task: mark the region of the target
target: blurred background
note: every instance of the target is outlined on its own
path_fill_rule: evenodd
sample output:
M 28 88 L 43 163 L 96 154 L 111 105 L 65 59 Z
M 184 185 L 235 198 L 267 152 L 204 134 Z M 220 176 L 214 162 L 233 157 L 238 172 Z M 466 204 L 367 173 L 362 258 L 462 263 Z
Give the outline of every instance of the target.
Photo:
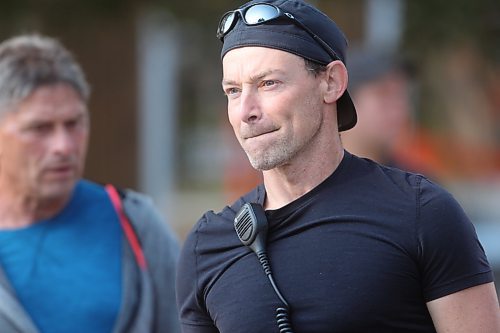
M 92 88 L 91 108 L 92 126 L 86 177 L 101 183 L 109 182 L 145 192 L 151 196 L 182 240 L 191 227 L 207 209 L 219 210 L 260 181 L 259 174 L 252 170 L 232 133 L 226 117 L 226 102 L 221 89 L 220 43 L 214 36 L 221 13 L 241 5 L 244 1 L 224 0 L 194 0 L 188 1 L 156 0 L 1 0 L 0 5 L 0 39 L 21 33 L 38 32 L 58 38 L 73 52 L 83 67 Z M 347 61 L 350 72 L 350 90 L 359 113 L 359 125 L 342 136 L 348 151 L 392 165 L 423 173 L 450 190 L 462 205 L 474 223 L 491 263 L 500 273 L 500 2 L 496 0 L 419 0 L 317 0 L 311 2 L 334 19 L 347 35 L 351 48 Z

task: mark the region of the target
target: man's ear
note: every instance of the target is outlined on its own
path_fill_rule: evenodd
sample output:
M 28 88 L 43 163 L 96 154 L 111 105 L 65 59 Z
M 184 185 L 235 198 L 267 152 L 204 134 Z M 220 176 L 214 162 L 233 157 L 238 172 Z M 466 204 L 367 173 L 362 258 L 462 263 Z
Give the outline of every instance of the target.
M 348 75 L 346 67 L 341 61 L 335 60 L 327 65 L 326 76 L 327 88 L 324 95 L 324 99 L 325 103 L 330 104 L 336 102 L 343 94 L 347 88 L 348 80 Z

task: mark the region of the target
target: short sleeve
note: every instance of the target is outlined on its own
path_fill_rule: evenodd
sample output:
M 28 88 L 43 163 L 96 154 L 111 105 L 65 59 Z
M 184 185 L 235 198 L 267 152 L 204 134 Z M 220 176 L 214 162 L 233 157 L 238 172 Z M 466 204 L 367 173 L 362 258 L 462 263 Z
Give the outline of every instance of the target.
M 176 280 L 177 300 L 182 330 L 185 333 L 214 333 L 218 332 L 207 312 L 203 303 L 198 284 L 198 273 L 197 256 L 196 252 L 198 240 L 198 228 L 204 221 L 203 217 L 193 229 L 187 238 L 182 248 L 179 261 Z
M 425 300 L 430 301 L 459 291 L 467 288 L 493 281 L 493 275 L 482 246 L 479 241 L 473 225 L 459 204 L 452 195 L 439 186 L 424 178 L 420 178 L 417 195 L 417 223 L 416 228 L 418 245 L 419 263 L 422 274 L 422 289 Z

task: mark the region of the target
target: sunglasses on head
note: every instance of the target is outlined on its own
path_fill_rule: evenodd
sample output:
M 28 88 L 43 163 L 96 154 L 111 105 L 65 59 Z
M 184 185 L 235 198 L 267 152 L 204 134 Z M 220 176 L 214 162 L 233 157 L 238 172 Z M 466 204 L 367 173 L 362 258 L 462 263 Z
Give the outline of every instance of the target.
M 330 56 L 334 60 L 340 59 L 331 47 L 311 30 L 290 13 L 282 11 L 280 8 L 268 3 L 256 3 L 244 8 L 230 11 L 223 15 L 219 23 L 217 31 L 217 38 L 224 42 L 224 37 L 233 29 L 236 24 L 239 15 L 244 23 L 248 26 L 260 25 L 281 18 L 286 18 L 295 24 L 310 35 Z

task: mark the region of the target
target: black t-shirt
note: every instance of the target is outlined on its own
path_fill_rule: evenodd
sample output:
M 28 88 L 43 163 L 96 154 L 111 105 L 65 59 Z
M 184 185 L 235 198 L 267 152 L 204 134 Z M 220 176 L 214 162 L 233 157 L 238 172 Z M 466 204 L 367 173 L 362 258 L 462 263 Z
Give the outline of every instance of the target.
M 425 303 L 472 286 L 493 281 L 492 272 L 472 225 L 459 205 L 450 194 L 423 176 L 388 168 L 345 152 L 342 162 L 332 175 L 311 191 L 282 208 L 266 212 L 269 224 L 267 250 L 276 284 L 291 307 L 290 317 L 295 333 L 336 332 L 436 332 Z M 240 207 L 246 202 L 263 203 L 266 189 L 261 185 L 218 214 L 207 212 L 194 227 L 184 244 L 178 269 L 177 286 L 177 298 L 184 332 L 263 332 L 267 333 L 278 332 L 275 313 L 282 304 L 274 291 L 255 254 L 241 243 L 233 227 L 233 220 Z

